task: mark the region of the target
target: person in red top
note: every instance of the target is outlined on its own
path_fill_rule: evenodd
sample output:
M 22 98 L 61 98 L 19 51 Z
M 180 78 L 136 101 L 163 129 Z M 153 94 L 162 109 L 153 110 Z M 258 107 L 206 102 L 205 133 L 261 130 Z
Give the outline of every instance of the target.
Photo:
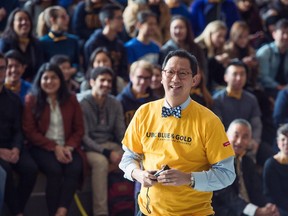
M 84 134 L 84 127 L 81 109 L 75 95 L 71 95 L 68 90 L 62 73 L 59 67 L 49 63 L 45 63 L 40 68 L 34 81 L 31 94 L 26 95 L 23 122 L 23 128 L 26 136 L 29 142 L 32 146 L 31 152 L 41 171 L 43 171 L 47 178 L 46 197 L 49 215 L 58 216 L 66 216 L 68 209 L 78 185 L 81 175 L 83 163 L 81 159 L 80 143 Z

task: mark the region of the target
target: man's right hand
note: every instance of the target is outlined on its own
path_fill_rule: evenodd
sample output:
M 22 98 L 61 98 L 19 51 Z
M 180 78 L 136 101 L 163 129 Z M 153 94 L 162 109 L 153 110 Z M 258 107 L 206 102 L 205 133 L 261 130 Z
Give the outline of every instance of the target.
M 135 169 L 132 171 L 132 175 L 133 179 L 135 179 L 139 182 L 140 182 L 143 187 L 150 187 L 157 183 L 157 177 L 153 174 L 157 171 L 148 171 L 139 169 Z
M 12 152 L 10 149 L 4 148 L 0 148 L 0 158 L 5 161 L 10 162 L 11 162 Z
M 256 213 L 255 211 L 255 216 L 280 216 L 280 214 L 278 210 L 276 205 L 269 203 L 267 203 L 264 207 L 260 208 L 257 208 Z

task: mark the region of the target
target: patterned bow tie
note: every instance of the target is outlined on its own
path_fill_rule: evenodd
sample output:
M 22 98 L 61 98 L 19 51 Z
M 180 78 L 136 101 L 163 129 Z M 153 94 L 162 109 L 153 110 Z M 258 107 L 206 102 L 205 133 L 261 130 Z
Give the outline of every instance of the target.
M 168 108 L 163 106 L 162 109 L 162 117 L 167 117 L 172 115 L 177 118 L 181 118 L 181 106 L 178 106 L 174 108 Z

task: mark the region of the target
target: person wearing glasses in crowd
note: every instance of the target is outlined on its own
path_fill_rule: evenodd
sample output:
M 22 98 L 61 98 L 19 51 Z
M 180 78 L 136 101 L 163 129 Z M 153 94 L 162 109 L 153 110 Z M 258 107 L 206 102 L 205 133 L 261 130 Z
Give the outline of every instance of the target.
M 234 162 L 234 153 L 221 122 L 211 111 L 190 99 L 190 90 L 199 83 L 198 66 L 196 58 L 184 50 L 176 50 L 169 53 L 164 60 L 162 74 L 162 82 L 165 92 L 165 97 L 156 101 L 144 104 L 137 110 L 125 133 L 122 141 L 124 153 L 119 166 L 124 172 L 124 177 L 132 181 L 137 181 L 141 183 L 141 189 L 138 199 L 140 210 L 137 215 L 213 215 L 214 211 L 211 205 L 212 192 L 231 185 L 235 178 Z M 166 170 L 155 176 L 155 172 L 166 164 Z
M 130 68 L 130 72 L 129 77 L 130 77 L 130 81 L 124 89 L 117 95 L 117 99 L 122 103 L 125 119 L 126 126 L 128 126 L 134 114 L 139 107 L 143 104 L 157 99 L 153 94 L 152 90 L 150 88 L 151 81 L 153 73 L 153 65 L 148 62 L 144 60 L 140 60 L 133 63 Z

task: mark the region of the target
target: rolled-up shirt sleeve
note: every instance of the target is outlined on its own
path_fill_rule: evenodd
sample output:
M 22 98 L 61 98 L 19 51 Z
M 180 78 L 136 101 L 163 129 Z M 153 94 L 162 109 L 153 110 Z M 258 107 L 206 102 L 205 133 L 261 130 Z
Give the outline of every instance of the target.
M 197 172 L 192 172 L 192 174 L 195 179 L 195 184 L 194 188 L 197 190 L 202 191 L 212 191 L 219 190 L 228 186 L 232 184 L 234 181 L 236 177 L 234 166 L 234 156 L 230 157 L 212 165 L 211 169 L 207 171 Z
M 141 168 L 141 162 L 143 158 L 143 155 L 138 154 L 130 150 L 124 145 L 123 146 L 124 154 L 123 154 L 119 167 L 124 173 L 124 177 L 130 180 L 130 181 L 134 181 L 134 179 L 132 177 L 132 171 L 136 168 Z

